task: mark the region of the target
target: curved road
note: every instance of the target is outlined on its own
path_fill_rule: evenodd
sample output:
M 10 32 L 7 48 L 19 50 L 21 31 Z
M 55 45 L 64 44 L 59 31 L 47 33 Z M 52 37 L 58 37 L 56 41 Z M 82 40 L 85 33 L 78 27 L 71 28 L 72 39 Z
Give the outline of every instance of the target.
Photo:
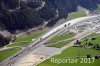
M 69 24 L 70 23 L 69 27 L 70 26 L 74 25 L 74 24 L 84 20 L 90 19 L 98 17 L 98 15 L 94 15 L 96 16 L 90 16 L 77 18 L 66 22 L 53 29 L 46 34 L 42 37 L 40 38 L 45 38 L 58 30 L 62 29 L 64 26 Z

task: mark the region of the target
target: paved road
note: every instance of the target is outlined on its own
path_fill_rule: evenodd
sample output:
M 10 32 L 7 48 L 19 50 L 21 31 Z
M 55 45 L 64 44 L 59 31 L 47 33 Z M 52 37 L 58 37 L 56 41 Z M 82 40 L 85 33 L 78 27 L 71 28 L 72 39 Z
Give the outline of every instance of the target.
M 68 27 L 68 24 L 71 24 L 69 26 L 72 26 L 73 24 L 78 23 L 81 21 L 90 19 L 98 17 L 98 15 L 94 15 L 96 16 L 90 16 L 78 18 L 68 21 L 56 27 L 43 36 L 42 38 L 44 38 L 50 35 L 58 30 L 62 29 L 66 24 Z
M 19 59 L 21 59 L 26 56 L 30 54 L 37 48 L 40 46 L 41 46 L 45 43 L 56 35 L 60 33 L 64 30 L 66 24 L 67 26 L 68 27 L 74 25 L 76 23 L 81 22 L 81 21 L 90 19 L 98 17 L 97 15 L 95 16 L 82 17 L 80 18 L 74 19 L 65 23 L 64 23 L 53 29 L 46 34 L 35 41 L 34 42 L 33 44 L 27 47 L 13 56 L 12 56 L 9 58 L 0 63 L 0 66 L 16 66 L 16 63 L 20 62 L 19 61 Z

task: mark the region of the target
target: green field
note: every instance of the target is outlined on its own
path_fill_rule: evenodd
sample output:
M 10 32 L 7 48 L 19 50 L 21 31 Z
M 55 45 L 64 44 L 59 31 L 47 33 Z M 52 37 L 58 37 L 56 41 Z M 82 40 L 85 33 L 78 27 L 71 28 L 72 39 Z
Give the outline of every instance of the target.
M 100 12 L 100 4 L 97 4 L 98 9 L 96 10 L 99 14 Z
M 66 45 L 72 41 L 70 39 L 69 41 L 65 41 L 54 44 L 49 47 L 51 47 L 60 48 Z
M 63 40 L 71 38 L 75 36 L 75 34 L 71 33 L 67 34 L 63 35 L 65 36 L 57 36 L 53 37 L 50 41 L 47 42 L 49 43 L 53 43 Z
M 80 17 L 82 17 L 86 15 L 84 11 L 76 11 L 78 12 L 73 12 L 68 14 L 68 18 L 70 19 L 74 19 Z
M 9 46 L 24 46 L 30 44 L 32 41 L 32 39 L 35 39 L 46 32 L 46 30 L 40 30 L 38 31 L 37 31 L 30 35 L 23 36 L 19 37 L 13 42 L 12 43 L 12 44 L 7 45 Z
M 78 59 L 80 60 L 76 63 L 59 63 L 61 64 L 53 63 L 52 64 L 51 59 L 49 59 L 43 62 L 36 66 L 96 66 L 100 65 L 100 58 L 99 60 L 95 60 L 94 63 L 80 63 L 81 60 L 79 59 L 83 57 L 83 56 L 87 56 L 85 55 L 90 54 L 94 56 L 95 55 L 100 55 L 100 51 L 95 50 L 91 49 L 87 49 L 74 47 L 69 47 L 71 48 L 66 49 L 60 54 L 54 56 L 51 58 L 58 59 L 67 59 L 68 57 L 72 58 L 73 57 Z M 78 57 L 77 58 L 77 56 L 78 56 Z
M 92 33 L 94 34 L 92 34 L 88 36 L 87 37 L 90 38 L 96 37 L 96 40 L 89 40 L 86 42 L 90 43 L 88 42 L 95 44 L 100 44 L 100 34 Z M 86 39 L 86 37 L 84 38 L 82 40 L 82 44 L 86 43 L 85 39 Z
M 20 48 L 11 48 L 13 49 L 3 50 L 5 51 L 0 51 L 0 61 L 4 61 L 2 60 L 6 59 L 20 50 L 22 49 Z

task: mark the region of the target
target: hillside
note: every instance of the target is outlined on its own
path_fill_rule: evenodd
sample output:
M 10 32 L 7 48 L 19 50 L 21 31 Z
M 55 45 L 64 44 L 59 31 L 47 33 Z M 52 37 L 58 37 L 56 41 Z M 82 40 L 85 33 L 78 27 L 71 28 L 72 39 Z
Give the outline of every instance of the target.
M 69 13 L 77 10 L 77 6 L 80 5 L 83 7 L 87 8 L 88 9 L 93 10 L 97 8 L 96 1 L 97 0 L 62 0 L 64 1 L 60 0 L 0 0 L 0 27 L 2 30 L 6 30 L 5 29 L 13 33 L 17 30 L 19 30 L 28 29 L 33 27 L 38 26 L 44 23 L 44 21 L 49 21 L 48 27 L 49 26 L 54 25 L 54 22 L 55 24 L 57 20 L 61 18 L 66 18 L 68 14 Z M 59 14 L 58 15 L 58 16 L 55 15 Z

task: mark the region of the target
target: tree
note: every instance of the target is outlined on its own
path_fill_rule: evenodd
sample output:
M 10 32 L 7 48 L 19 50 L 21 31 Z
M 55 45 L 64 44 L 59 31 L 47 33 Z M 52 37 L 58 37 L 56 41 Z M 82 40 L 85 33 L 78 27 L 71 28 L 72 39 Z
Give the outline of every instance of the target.
M 95 44 L 93 48 L 97 50 L 100 50 L 100 48 L 99 44 Z
M 11 38 L 5 37 L 3 37 L 0 33 L 0 47 L 2 47 L 6 45 L 10 42 Z
M 77 38 L 76 44 L 81 44 L 81 43 Z

